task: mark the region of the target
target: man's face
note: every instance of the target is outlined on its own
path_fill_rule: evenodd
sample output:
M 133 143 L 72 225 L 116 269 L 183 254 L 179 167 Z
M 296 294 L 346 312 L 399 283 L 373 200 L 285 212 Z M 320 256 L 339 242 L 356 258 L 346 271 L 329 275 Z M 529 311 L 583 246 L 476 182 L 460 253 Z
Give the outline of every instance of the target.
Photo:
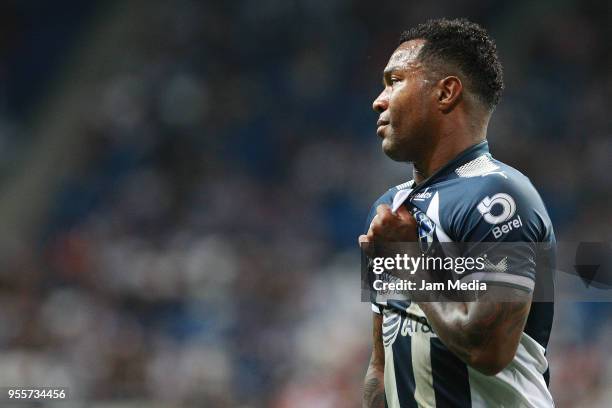
M 394 51 L 384 71 L 383 80 L 384 89 L 373 103 L 373 108 L 379 115 L 377 134 L 383 139 L 382 146 L 384 152 L 392 159 L 398 161 L 414 161 L 427 145 L 428 134 L 431 128 L 430 123 L 432 117 L 434 100 L 430 81 L 426 79 L 425 70 L 422 63 L 418 62 L 418 55 L 424 44 L 424 40 L 412 40 L 403 43 Z

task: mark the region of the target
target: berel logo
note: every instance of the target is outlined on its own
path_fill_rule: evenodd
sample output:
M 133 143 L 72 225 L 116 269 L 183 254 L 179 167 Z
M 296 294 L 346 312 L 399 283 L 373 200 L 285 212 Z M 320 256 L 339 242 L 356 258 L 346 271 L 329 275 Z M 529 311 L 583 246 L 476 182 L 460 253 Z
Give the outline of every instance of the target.
M 485 197 L 477 206 L 478 211 L 482 214 L 484 219 L 489 223 L 495 225 L 505 222 L 512 218 L 516 210 L 516 205 L 514 199 L 509 195 L 505 193 L 499 193 L 491 197 Z
M 511 231 L 515 229 L 521 228 L 523 225 L 520 215 L 519 214 L 516 218 L 503 225 L 499 226 L 495 226 L 492 230 L 493 235 L 497 239 Z

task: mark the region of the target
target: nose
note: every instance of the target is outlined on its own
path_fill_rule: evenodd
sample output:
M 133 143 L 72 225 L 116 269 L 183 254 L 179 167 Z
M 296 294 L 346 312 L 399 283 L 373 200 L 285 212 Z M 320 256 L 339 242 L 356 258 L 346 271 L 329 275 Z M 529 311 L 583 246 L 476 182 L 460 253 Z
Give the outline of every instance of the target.
M 373 104 L 373 110 L 378 113 L 381 113 L 388 109 L 388 105 L 389 101 L 387 90 L 385 88 L 378 96 L 374 101 Z

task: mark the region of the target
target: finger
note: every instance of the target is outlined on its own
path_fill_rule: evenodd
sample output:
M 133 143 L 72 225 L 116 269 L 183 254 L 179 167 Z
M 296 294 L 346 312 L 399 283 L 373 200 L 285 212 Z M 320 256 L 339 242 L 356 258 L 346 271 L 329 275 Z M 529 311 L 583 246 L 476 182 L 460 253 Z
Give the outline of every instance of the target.
M 366 236 L 369 240 L 371 243 L 373 240 L 373 229 L 376 229 L 380 222 L 379 221 L 379 217 L 377 213 L 373 218 L 368 229 Z
M 373 242 L 375 236 L 372 228 L 371 226 L 366 236 L 368 242 Z
M 413 216 L 407 208 L 403 205 L 401 205 L 396 211 L 397 216 L 401 219 L 405 221 L 411 220 L 415 220 Z
M 371 226 L 366 236 L 367 240 L 368 240 L 367 242 L 371 243 L 375 241 L 375 235 L 372 228 Z
M 392 213 L 391 209 L 388 205 L 384 204 L 380 204 L 382 205 L 377 206 L 377 213 L 378 219 L 381 225 L 386 225 L 390 223 L 396 216 Z
M 369 229 L 371 229 L 373 225 L 374 225 L 379 222 L 378 220 L 382 217 L 378 214 L 375 214 L 371 221 Z
M 367 235 L 373 243 L 374 239 L 373 238 L 381 234 L 385 230 L 385 226 L 389 220 L 385 215 L 376 214 L 373 219 L 370 225 Z
M 386 204 L 379 204 L 376 209 L 377 215 L 379 215 L 382 217 L 383 217 L 389 214 L 390 215 L 392 215 L 390 206 Z
M 371 242 L 370 241 L 367 235 L 363 235 L 363 234 L 358 237 L 359 246 L 360 245 L 361 247 L 363 243 L 364 244 Z

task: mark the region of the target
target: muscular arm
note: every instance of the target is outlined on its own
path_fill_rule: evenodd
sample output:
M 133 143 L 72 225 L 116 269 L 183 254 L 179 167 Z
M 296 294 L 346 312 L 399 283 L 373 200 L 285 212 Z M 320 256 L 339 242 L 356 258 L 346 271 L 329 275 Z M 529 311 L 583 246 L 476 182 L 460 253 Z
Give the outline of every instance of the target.
M 382 315 L 373 312 L 373 348 L 371 358 L 364 382 L 364 390 L 362 404 L 362 408 L 384 408 L 385 404 L 384 375 L 384 349 L 382 341 Z
M 432 327 L 445 346 L 467 364 L 486 375 L 495 375 L 508 365 L 512 360 L 516 352 L 521 335 L 529 313 L 532 295 L 522 290 L 490 285 L 484 298 L 474 302 L 418 302 Z M 496 302 L 495 299 L 509 299 L 509 295 L 517 301 L 511 302 Z
M 470 366 L 487 375 L 494 375 L 507 366 L 515 355 L 521 335 L 529 313 L 531 302 L 531 293 L 517 289 L 502 286 L 490 285 L 486 293 L 475 302 L 438 301 L 430 302 L 421 302 L 415 300 L 425 314 L 430 324 L 446 347 Z M 418 236 L 416 221 L 404 206 L 399 207 L 394 215 L 388 205 L 382 204 L 376 208 L 377 214 L 372 220 L 367 234 L 359 237 L 360 244 L 383 242 L 415 242 Z M 512 302 L 501 302 L 500 299 L 512 299 Z

